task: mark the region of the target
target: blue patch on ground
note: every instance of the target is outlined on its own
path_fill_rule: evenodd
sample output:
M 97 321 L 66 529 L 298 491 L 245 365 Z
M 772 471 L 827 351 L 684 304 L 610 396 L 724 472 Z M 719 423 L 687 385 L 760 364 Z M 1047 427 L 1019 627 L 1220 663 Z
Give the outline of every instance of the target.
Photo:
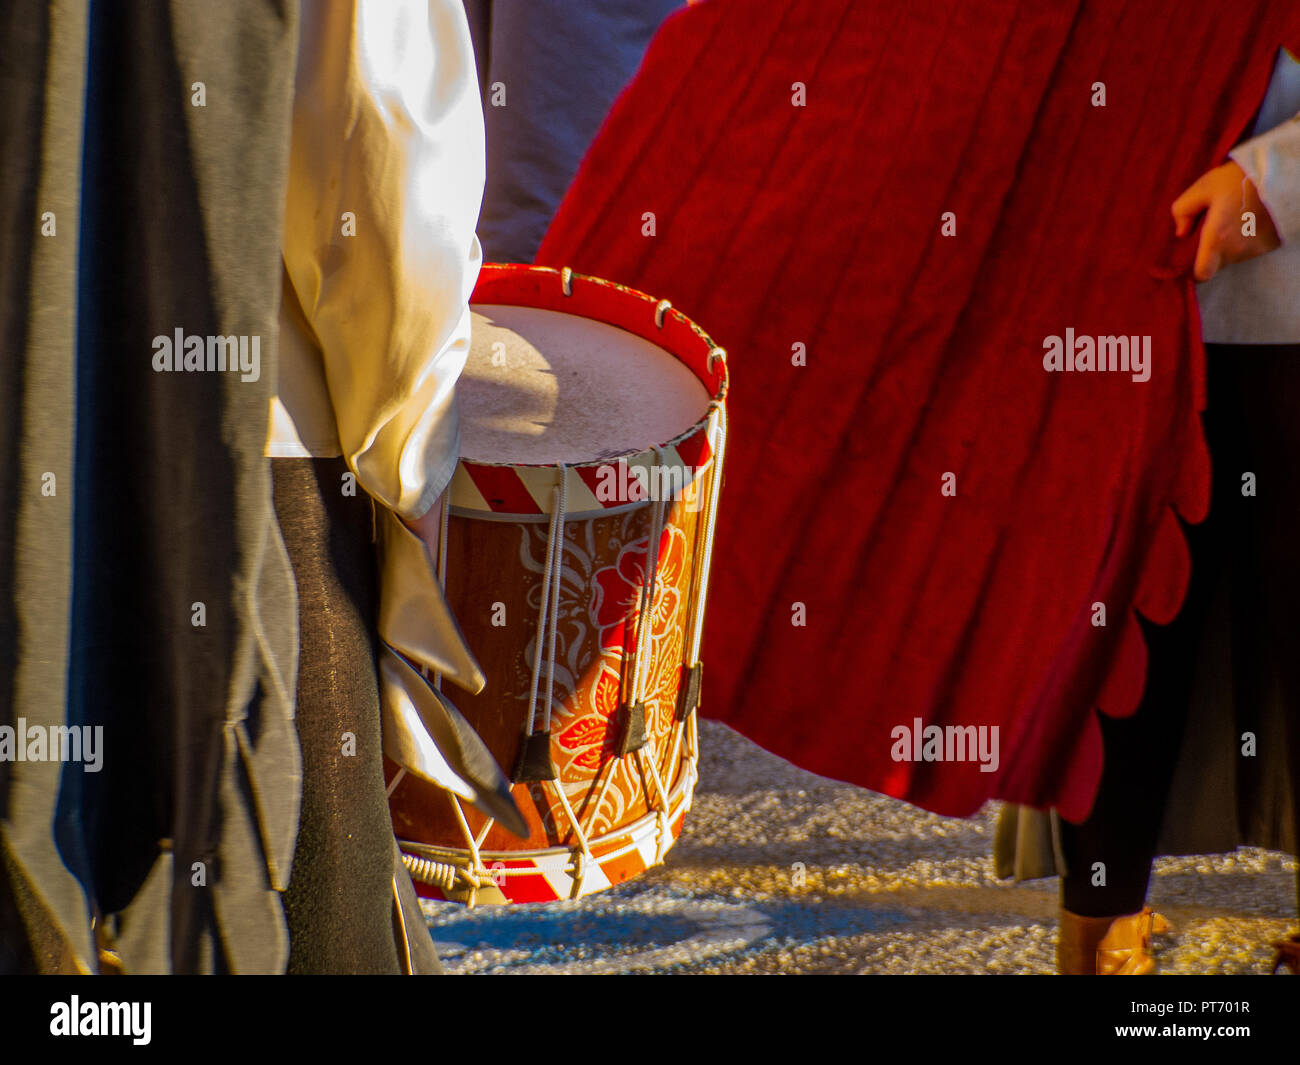
M 823 939 L 849 937 L 894 929 L 910 922 L 901 912 L 808 900 L 732 901 L 709 896 L 693 896 L 659 889 L 637 890 L 628 886 L 578 901 L 536 905 L 468 908 L 448 903 L 432 904 L 429 924 L 440 952 L 449 962 L 472 952 L 509 952 L 516 957 L 501 960 L 502 969 L 516 964 L 545 965 L 601 957 L 608 958 L 680 943 L 719 928 L 736 928 L 736 920 L 767 925 L 767 932 L 732 955 L 812 943 Z M 700 903 L 719 906 L 723 920 L 711 920 L 708 914 L 680 911 L 679 906 Z
M 864 908 L 835 904 L 783 901 L 783 902 L 750 902 L 747 908 L 763 915 L 773 927 L 772 935 L 800 942 L 806 942 L 829 937 L 847 937 L 888 930 L 909 923 L 909 918 L 897 911 Z
M 568 953 L 574 948 L 619 948 L 642 949 L 676 943 L 698 933 L 701 923 L 691 916 L 670 913 L 658 914 L 613 910 L 596 913 L 557 912 L 549 907 L 532 905 L 477 910 L 474 917 L 445 920 L 440 915 L 430 923 L 436 941 L 452 940 L 468 950 L 525 950 Z

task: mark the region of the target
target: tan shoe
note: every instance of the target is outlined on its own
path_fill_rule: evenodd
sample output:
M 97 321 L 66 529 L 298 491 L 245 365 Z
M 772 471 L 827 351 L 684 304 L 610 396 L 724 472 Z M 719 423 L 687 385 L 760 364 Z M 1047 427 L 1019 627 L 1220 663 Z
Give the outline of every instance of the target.
M 1151 936 L 1169 931 L 1169 924 L 1162 916 L 1146 908 L 1137 913 L 1116 917 L 1084 917 L 1062 909 L 1060 915 L 1057 951 L 1057 972 L 1066 975 L 1145 975 L 1155 972 L 1156 963 L 1149 953 Z
M 1276 950 L 1273 966 L 1271 971 L 1274 976 L 1284 967 L 1290 970 L 1290 975 L 1300 975 L 1300 935 L 1294 935 L 1287 939 L 1273 943 Z

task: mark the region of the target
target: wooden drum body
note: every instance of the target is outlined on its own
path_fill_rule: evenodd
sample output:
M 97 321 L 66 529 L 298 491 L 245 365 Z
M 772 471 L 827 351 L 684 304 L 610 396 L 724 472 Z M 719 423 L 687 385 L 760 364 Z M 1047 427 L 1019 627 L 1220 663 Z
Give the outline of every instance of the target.
M 608 282 L 547 268 L 486 265 L 474 294 L 474 344 L 461 385 L 462 459 L 451 484 L 440 568 L 448 600 L 489 681 L 482 693 L 447 692 L 510 777 L 531 835 L 521 840 L 439 787 L 387 765 L 394 830 L 420 894 L 472 902 L 537 901 L 576 897 L 620 882 L 660 862 L 680 831 L 696 779 L 700 640 L 725 438 L 727 371 L 724 354 L 692 323 L 666 304 Z

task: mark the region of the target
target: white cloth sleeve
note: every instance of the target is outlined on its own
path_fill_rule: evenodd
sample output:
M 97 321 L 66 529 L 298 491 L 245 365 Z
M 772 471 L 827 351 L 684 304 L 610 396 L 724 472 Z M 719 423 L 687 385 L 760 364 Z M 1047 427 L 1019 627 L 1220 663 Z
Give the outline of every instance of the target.
M 474 229 L 485 183 L 483 118 L 470 36 L 461 0 L 320 0 L 303 4 L 283 251 L 286 269 L 306 319 L 319 343 L 343 455 L 365 490 L 404 518 L 422 517 L 443 492 L 456 466 L 459 445 L 455 387 L 468 353 L 470 320 L 468 302 L 482 259 Z
M 1228 156 L 1240 165 L 1257 189 L 1261 201 L 1267 209 L 1284 244 L 1300 236 L 1300 115 L 1291 120 L 1239 144 Z

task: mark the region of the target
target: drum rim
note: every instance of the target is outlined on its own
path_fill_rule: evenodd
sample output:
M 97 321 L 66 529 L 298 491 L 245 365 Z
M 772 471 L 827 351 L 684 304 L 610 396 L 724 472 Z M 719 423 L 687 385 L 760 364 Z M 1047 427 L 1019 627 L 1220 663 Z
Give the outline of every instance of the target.
M 596 505 L 574 507 L 575 517 L 580 513 L 598 514 L 642 504 L 648 500 L 600 500 L 590 486 L 589 472 L 613 466 L 643 467 L 676 466 L 692 474 L 681 482 L 684 487 L 703 475 L 712 463 L 711 440 L 729 389 L 729 370 L 725 351 L 693 320 L 664 301 L 614 281 L 570 270 L 529 264 L 484 263 L 469 305 L 498 305 L 557 311 L 617 328 L 655 344 L 688 369 L 704 387 L 709 401 L 702 415 L 685 430 L 655 447 L 573 463 L 522 463 L 460 458 L 453 478 L 450 504 L 454 512 L 467 516 L 489 514 L 502 521 L 515 517 L 533 520 L 550 512 L 549 496 L 561 469 L 574 494 Z M 503 473 L 510 482 L 509 498 L 492 498 L 482 484 L 490 479 L 499 483 Z M 685 461 L 681 448 L 696 456 L 693 462 Z
M 588 841 L 596 864 L 603 870 L 606 864 L 637 856 L 644 860 L 631 863 L 633 877 L 661 864 L 666 853 L 675 845 L 684 829 L 686 816 L 692 808 L 695 790 L 699 782 L 699 750 L 687 750 L 682 753 L 681 772 L 675 785 L 670 788 L 663 816 L 669 833 L 660 852 L 652 861 L 643 859 L 642 843 L 653 834 L 661 814 L 653 808 L 628 821 L 613 825 Z M 585 884 L 570 875 L 566 868 L 582 855 L 581 845 L 570 845 L 518 850 L 477 852 L 480 873 L 498 867 L 503 881 L 541 877 L 549 883 L 555 866 L 561 862 L 573 882 L 573 893 L 567 896 L 556 895 L 552 901 L 581 897 L 614 885 L 614 882 Z M 427 890 L 438 891 L 438 896 L 449 901 L 458 901 L 435 881 L 418 875 L 409 863 L 427 861 L 469 874 L 475 874 L 475 853 L 467 848 L 443 844 L 431 844 L 397 837 L 399 850 L 413 878 Z M 527 905 L 507 892 L 503 892 L 508 904 Z

